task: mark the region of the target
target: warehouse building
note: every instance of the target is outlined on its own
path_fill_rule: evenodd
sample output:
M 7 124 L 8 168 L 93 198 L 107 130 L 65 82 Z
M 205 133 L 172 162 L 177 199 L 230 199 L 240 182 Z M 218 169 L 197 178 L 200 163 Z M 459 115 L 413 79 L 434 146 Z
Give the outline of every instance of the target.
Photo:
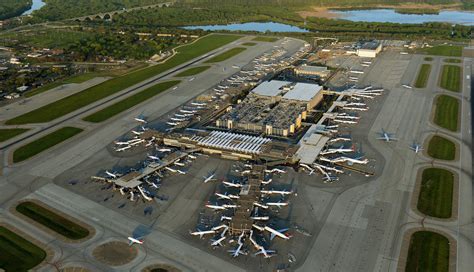
M 374 58 L 382 51 L 382 47 L 383 48 L 381 43 L 377 41 L 374 41 L 370 42 L 366 42 L 361 45 L 357 50 L 357 55 L 360 57 Z
M 302 121 L 306 119 L 307 112 L 313 108 L 322 100 L 323 96 L 322 87 L 316 84 L 301 83 L 297 83 L 285 81 L 271 81 L 262 83 L 258 86 L 241 102 L 228 110 L 228 112 L 216 120 L 216 126 L 218 127 L 241 131 L 247 131 L 269 135 L 274 135 L 288 137 L 295 133 L 302 126 Z
M 300 66 L 295 68 L 294 70 L 296 74 L 296 75 L 303 76 L 315 76 L 321 78 L 326 78 L 329 76 L 330 72 L 327 67 L 323 66 L 322 66 L 300 65 L 302 66 Z

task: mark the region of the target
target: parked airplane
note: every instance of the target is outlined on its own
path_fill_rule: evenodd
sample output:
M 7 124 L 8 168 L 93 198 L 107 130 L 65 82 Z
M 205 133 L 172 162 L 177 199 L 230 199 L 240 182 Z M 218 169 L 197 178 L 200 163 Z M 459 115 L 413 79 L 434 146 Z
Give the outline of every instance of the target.
M 222 237 L 221 237 L 218 239 L 211 239 L 211 246 L 215 247 L 222 246 L 223 246 L 222 243 L 225 239 L 226 237 L 224 236 Z
M 131 146 L 129 145 L 127 146 L 126 146 L 116 149 L 117 152 L 121 152 L 131 148 Z
M 225 210 L 226 208 L 227 207 L 216 205 L 211 204 L 207 204 L 204 206 L 215 210 Z
M 404 84 L 401 86 L 408 89 L 412 89 L 413 87 L 409 85 Z
M 415 141 L 411 146 L 410 144 L 410 149 L 412 150 L 416 153 L 418 153 L 423 150 L 423 148 L 419 143 L 418 145 Z
M 190 231 L 190 234 L 194 236 L 200 235 L 200 239 L 202 239 L 203 236 L 207 234 L 213 234 L 216 232 L 213 230 L 201 231 L 200 229 L 196 229 L 198 230 L 193 232 Z
M 119 177 L 119 175 L 115 173 L 112 173 L 107 170 L 104 172 L 110 177 L 115 179 Z
M 267 250 L 262 246 L 258 252 L 254 254 L 256 255 L 254 256 L 260 255 L 258 254 L 263 254 L 264 256 L 264 258 L 270 258 L 276 255 L 276 251 L 274 250 Z
M 140 240 L 144 237 L 133 238 L 135 237 L 128 237 L 129 242 L 129 246 L 131 246 L 136 243 L 137 244 L 142 244 L 145 242 L 142 240 Z
M 176 126 L 180 124 L 177 122 L 167 122 L 165 123 L 171 126 Z
M 132 130 L 132 133 L 138 136 L 144 133 L 142 132 L 144 131 L 139 132 L 134 130 Z
M 158 151 L 164 153 L 173 151 L 171 149 L 167 148 L 161 148 L 159 149 L 155 149 Z
M 286 233 L 289 229 L 287 228 L 282 229 L 278 230 L 276 230 L 268 226 L 266 226 L 263 228 L 271 233 L 270 240 L 272 240 L 277 236 L 286 240 L 290 239 L 291 237 L 292 236 Z
M 279 208 L 286 206 L 290 205 L 289 204 L 288 202 L 284 202 L 278 201 L 280 202 L 269 202 L 265 203 L 265 205 L 270 206 L 275 206 Z
M 242 187 L 242 184 L 238 183 L 231 182 L 225 181 L 223 181 L 223 184 L 226 186 L 230 187 L 234 187 L 238 188 Z
M 178 174 L 185 175 L 187 172 L 177 169 L 176 171 Z
M 395 134 L 385 132 L 383 128 L 382 131 L 378 133 L 380 137 L 379 137 L 376 139 L 387 141 L 385 142 L 395 141 L 399 139 L 393 137 L 394 135 Z
M 210 181 L 215 180 L 215 173 L 213 173 L 206 177 L 207 176 L 203 176 L 204 180 L 204 183 L 206 183 Z
M 143 124 L 147 124 L 147 121 L 146 121 L 144 116 L 140 115 L 139 116 L 134 118 L 134 120 L 135 120 Z

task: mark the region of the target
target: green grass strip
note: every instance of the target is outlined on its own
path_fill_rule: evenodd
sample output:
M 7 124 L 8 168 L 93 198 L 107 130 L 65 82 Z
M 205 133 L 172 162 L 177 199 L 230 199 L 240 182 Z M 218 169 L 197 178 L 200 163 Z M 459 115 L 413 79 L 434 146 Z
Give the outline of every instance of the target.
M 430 74 L 431 69 L 431 65 L 429 64 L 422 64 L 422 65 L 419 71 L 415 85 L 416 88 L 425 88 Z
M 440 86 L 445 89 L 455 92 L 460 92 L 461 88 L 461 67 L 454 65 L 444 65 L 442 71 Z
M 433 47 L 420 49 L 420 52 L 425 53 L 431 55 L 445 56 L 454 57 L 461 57 L 462 55 L 462 51 L 463 47 L 461 46 L 440 45 L 439 46 L 435 46 Z
M 456 152 L 456 148 L 454 143 L 451 141 L 443 137 L 439 136 L 435 136 L 431 138 L 431 139 L 428 146 L 428 155 L 436 159 L 447 160 L 454 160 Z
M 462 62 L 461 59 L 454 59 L 450 58 L 448 59 L 444 59 L 444 62 L 449 63 L 460 63 Z
M 440 95 L 436 101 L 435 110 L 434 123 L 441 127 L 442 127 L 454 132 L 458 130 L 458 125 L 459 103 L 459 99 L 446 95 Z
M 44 250 L 6 228 L 0 225 L 0 270 L 2 269 L 6 271 L 28 271 L 42 262 L 46 257 L 46 253 Z
M 425 57 L 424 60 L 427 61 L 433 61 L 433 58 L 431 57 Z
M 197 66 L 199 67 L 194 67 L 186 70 L 176 75 L 176 77 L 183 77 L 192 76 L 200 73 L 205 71 L 211 67 L 209 66 Z
M 65 84 L 69 84 L 74 83 L 79 84 L 97 77 L 101 76 L 101 74 L 97 73 L 85 73 L 87 74 L 83 74 L 77 75 L 67 78 L 50 83 L 40 87 L 34 89 L 30 91 L 25 94 L 25 97 L 31 97 L 44 92 Z
M 438 168 L 428 168 L 423 171 L 422 175 L 421 188 L 418 200 L 417 207 L 419 211 L 429 216 L 440 218 L 450 218 L 452 214 L 453 188 L 454 176 L 450 171 Z
M 13 156 L 13 162 L 16 163 L 23 161 L 44 151 L 70 138 L 83 131 L 83 130 L 78 128 L 72 127 L 64 127 L 42 137 L 32 142 L 20 147 L 14 151 Z
M 135 71 L 119 77 L 114 78 L 92 87 L 34 110 L 7 121 L 6 124 L 11 125 L 18 124 L 41 123 L 48 122 L 65 115 L 90 104 L 150 78 L 202 55 L 242 37 L 235 35 L 212 34 L 204 37 L 191 44 L 180 47 L 176 49 L 177 54 L 170 58 L 164 63 Z
M 82 119 L 85 121 L 97 123 L 104 121 L 132 107 L 160 93 L 180 83 L 180 81 L 170 81 L 166 82 L 160 83 L 131 96 L 103 109 L 92 114 Z
M 0 129 L 0 142 L 3 142 L 23 133 L 29 130 L 30 129 Z
M 16 206 L 16 210 L 20 213 L 28 217 L 42 225 L 56 232 L 57 233 L 70 239 L 77 240 L 81 239 L 89 235 L 89 231 L 86 229 L 56 213 L 33 202 L 24 202 Z
M 252 39 L 253 41 L 266 42 L 274 42 L 278 40 L 280 38 L 275 37 L 259 36 L 256 37 Z
M 254 46 L 258 43 L 250 42 L 246 42 L 241 45 L 248 46 Z
M 411 238 L 408 253 L 407 264 L 406 262 L 405 272 L 418 272 L 422 271 L 439 272 L 449 272 L 449 240 L 444 236 L 435 232 L 425 231 L 418 231 L 413 234 Z
M 223 61 L 228 59 L 246 50 L 246 48 L 241 47 L 237 47 L 226 51 L 218 55 L 213 57 L 205 62 L 206 63 L 215 63 Z

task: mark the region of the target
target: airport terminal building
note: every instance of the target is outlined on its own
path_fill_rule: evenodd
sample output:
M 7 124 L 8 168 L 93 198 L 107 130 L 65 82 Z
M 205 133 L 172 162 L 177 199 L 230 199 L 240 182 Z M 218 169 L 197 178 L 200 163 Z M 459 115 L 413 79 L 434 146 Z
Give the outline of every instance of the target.
M 302 83 L 297 83 L 286 81 L 273 80 L 262 83 L 252 90 L 245 99 L 233 107 L 229 107 L 227 112 L 222 116 L 216 120 L 216 126 L 233 130 L 251 132 L 268 135 L 284 136 L 285 137 L 292 135 L 301 127 L 302 121 L 306 119 L 307 112 L 316 106 L 322 100 L 323 96 L 322 87 L 316 84 Z

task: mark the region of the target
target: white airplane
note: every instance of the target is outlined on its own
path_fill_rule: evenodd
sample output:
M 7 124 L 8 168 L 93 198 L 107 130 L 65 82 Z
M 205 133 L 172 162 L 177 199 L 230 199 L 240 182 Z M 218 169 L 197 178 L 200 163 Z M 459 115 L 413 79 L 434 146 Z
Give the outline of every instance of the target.
M 276 168 L 271 169 L 273 170 L 265 170 L 265 172 L 270 173 L 275 173 L 273 172 L 282 173 L 286 173 L 286 171 Z
M 173 115 L 179 118 L 186 118 L 189 116 L 187 115 L 174 113 L 176 114 Z
M 177 161 L 172 164 L 182 167 L 186 166 L 185 165 L 185 164 Z
M 143 124 L 147 124 L 147 122 L 144 117 L 140 116 L 136 117 L 133 119 Z
M 215 175 L 214 173 L 212 174 L 207 177 L 203 176 L 204 180 L 204 183 L 206 183 L 210 181 L 215 180 Z
M 133 238 L 135 237 L 128 237 L 129 242 L 129 246 L 131 246 L 136 243 L 137 244 L 142 244 L 145 242 L 142 240 L 140 240 L 144 237 Z
M 272 179 L 270 179 L 267 181 L 261 180 L 261 184 L 264 185 L 266 185 L 272 182 Z
M 164 153 L 173 151 L 171 149 L 167 148 L 161 148 L 159 149 L 155 149 L 158 151 Z
M 241 68 L 237 65 L 232 65 L 232 67 L 236 69 L 240 69 Z
M 263 254 L 264 256 L 264 258 L 270 258 L 274 256 L 275 256 L 276 251 L 274 250 L 267 250 L 263 247 L 262 247 L 259 249 L 261 250 L 256 253 L 255 252 L 255 256 L 260 255 L 258 254 Z
M 202 103 L 192 102 L 191 105 L 196 106 L 198 106 L 203 107 L 207 105 L 206 103 Z
M 188 80 L 191 81 L 192 81 L 196 78 L 194 77 L 193 77 Z
M 165 123 L 171 126 L 176 126 L 180 124 L 176 122 L 175 122 L 167 122 Z
M 408 55 L 408 53 L 406 52 L 400 52 L 401 55 Z
M 178 174 L 185 175 L 187 172 L 177 169 L 176 171 Z
M 385 132 L 383 128 L 382 131 L 378 133 L 380 137 L 379 137 L 376 139 L 387 141 L 385 142 L 395 141 L 399 139 L 393 137 L 394 135 L 395 134 Z
M 337 153 L 344 153 L 351 152 L 355 151 L 353 146 L 350 148 L 346 148 L 343 146 L 342 146 L 338 148 L 329 148 L 319 153 L 322 155 L 332 154 Z
M 175 86 L 175 88 L 174 86 L 172 90 L 174 90 L 178 89 L 178 86 Z
M 226 208 L 227 207 L 216 205 L 210 204 L 206 204 L 205 207 L 210 208 L 216 210 L 225 210 Z
M 412 89 L 413 87 L 409 85 L 404 84 L 401 86 L 408 89 Z
M 188 119 L 182 118 L 177 118 L 171 117 L 170 120 L 176 122 L 177 123 L 186 121 Z
M 142 134 L 143 134 L 143 132 L 139 132 L 134 130 L 132 130 L 132 133 L 138 136 Z
M 270 219 L 270 217 L 268 216 L 251 216 L 253 217 L 249 217 L 253 220 L 266 221 Z
M 265 203 L 265 205 L 270 206 L 275 206 L 279 208 L 286 206 L 290 205 L 289 204 L 288 202 L 269 202 Z
M 371 65 L 369 64 L 362 63 L 361 66 L 365 67 L 369 67 Z
M 226 237 L 224 236 L 218 239 L 211 239 L 211 246 L 215 247 L 219 246 L 223 246 L 222 243 L 225 239 Z
M 269 206 L 256 202 L 254 202 L 253 205 L 254 205 L 261 208 L 266 209 L 270 208 L 269 207 Z
M 165 169 L 173 173 L 177 173 L 177 170 L 169 167 L 165 167 Z
M 228 221 L 232 220 L 232 217 L 226 216 L 221 216 L 221 220 L 220 218 L 221 221 L 226 220 L 230 220 Z
M 240 243 L 236 249 L 232 250 L 228 250 L 229 253 L 231 253 L 231 256 L 234 257 L 238 257 L 240 254 L 247 255 L 247 253 L 243 251 L 242 252 L 243 243 Z
M 110 177 L 115 179 L 119 177 L 119 175 L 114 173 L 112 173 L 107 170 L 104 172 Z
M 194 110 L 191 111 L 189 110 L 185 110 L 183 109 L 179 111 L 182 113 L 190 114 L 194 114 L 198 112 Z
M 226 186 L 230 187 L 234 187 L 238 188 L 242 187 L 242 184 L 236 183 L 225 181 L 223 181 L 223 184 Z
M 117 152 L 121 152 L 131 148 L 131 146 L 129 145 L 127 146 L 126 146 L 116 149 Z
M 196 159 L 197 157 L 191 154 L 186 155 L 191 159 Z
M 277 236 L 283 239 L 287 240 L 291 238 L 291 235 L 284 233 L 289 230 L 287 229 L 289 228 L 279 229 L 281 230 L 276 230 L 268 226 L 266 226 L 263 228 L 271 233 L 270 240 L 272 240 Z
M 364 74 L 364 72 L 363 71 L 355 70 L 350 70 L 350 73 L 359 74 Z
M 260 192 L 263 194 L 276 194 L 285 195 L 289 195 L 293 193 L 292 191 L 288 191 L 284 190 L 285 191 L 277 190 L 261 190 Z
M 196 230 L 198 231 L 191 232 L 190 230 L 190 234 L 194 236 L 200 235 L 200 238 L 201 240 L 203 236 L 207 234 L 213 234 L 216 232 L 213 230 L 202 231 L 198 229 Z
M 216 193 L 214 194 L 220 198 L 218 199 L 226 199 L 230 200 L 234 199 L 238 199 L 240 198 L 239 196 L 225 193 L 226 194 Z
M 145 200 L 150 201 L 153 199 L 151 198 L 145 194 L 145 193 L 141 187 L 139 186 L 137 186 L 138 189 L 141 194 Z
M 420 144 L 414 143 L 408 147 L 416 153 L 418 153 L 423 150 L 423 148 Z
M 129 145 L 131 141 L 124 142 L 116 141 L 113 143 L 116 145 Z

